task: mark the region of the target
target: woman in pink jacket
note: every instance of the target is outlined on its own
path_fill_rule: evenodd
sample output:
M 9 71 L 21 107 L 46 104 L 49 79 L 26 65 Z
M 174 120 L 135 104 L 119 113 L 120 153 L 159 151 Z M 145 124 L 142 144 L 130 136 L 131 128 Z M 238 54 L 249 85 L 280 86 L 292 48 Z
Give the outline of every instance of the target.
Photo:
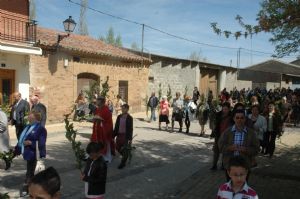
M 159 122 L 159 130 L 161 130 L 161 122 L 166 122 L 166 130 L 168 130 L 168 124 L 170 123 L 169 118 L 169 101 L 168 103 L 167 98 L 168 97 L 164 96 L 162 98 L 162 102 L 161 100 L 160 105 Z

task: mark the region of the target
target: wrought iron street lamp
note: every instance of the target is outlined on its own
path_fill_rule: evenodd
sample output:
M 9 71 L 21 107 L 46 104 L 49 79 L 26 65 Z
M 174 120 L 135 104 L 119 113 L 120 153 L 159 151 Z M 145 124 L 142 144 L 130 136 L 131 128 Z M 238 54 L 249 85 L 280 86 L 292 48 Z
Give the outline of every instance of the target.
M 59 35 L 61 34 L 58 35 L 57 46 L 61 40 L 69 36 L 71 32 L 72 33 L 73 32 L 76 26 L 76 22 L 72 19 L 72 16 L 68 16 L 70 17 L 64 21 L 63 20 L 63 24 L 65 32 L 69 33 L 66 35 Z

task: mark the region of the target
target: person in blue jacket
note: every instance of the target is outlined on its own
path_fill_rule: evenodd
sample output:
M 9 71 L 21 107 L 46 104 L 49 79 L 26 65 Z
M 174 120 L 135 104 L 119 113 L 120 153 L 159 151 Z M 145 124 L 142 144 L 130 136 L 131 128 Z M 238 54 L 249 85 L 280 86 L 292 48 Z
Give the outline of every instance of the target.
M 38 159 L 42 159 L 46 157 L 46 143 L 47 133 L 46 128 L 42 126 L 40 122 L 41 120 L 41 116 L 40 112 L 31 111 L 28 116 L 29 123 L 24 129 L 21 134 L 17 144 L 15 148 L 15 154 L 18 155 L 22 154 L 23 157 L 27 162 L 26 174 L 25 183 L 22 188 L 20 195 L 21 197 L 28 195 L 28 184 L 34 175 L 34 174 Z

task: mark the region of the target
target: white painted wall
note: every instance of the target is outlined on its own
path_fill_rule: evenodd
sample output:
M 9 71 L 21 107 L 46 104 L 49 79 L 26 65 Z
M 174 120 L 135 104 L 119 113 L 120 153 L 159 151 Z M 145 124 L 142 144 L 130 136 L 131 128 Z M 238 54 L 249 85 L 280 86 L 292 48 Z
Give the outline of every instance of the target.
M 7 66 L 2 69 L 8 69 L 15 70 L 15 91 L 19 91 L 22 95 L 22 98 L 25 99 L 25 98 L 29 99 L 29 87 L 30 83 L 29 70 L 29 56 L 27 55 L 15 54 L 0 52 L 0 64 L 4 64 Z
M 218 93 L 223 90 L 226 86 L 226 70 L 219 70 L 219 82 L 218 80 L 219 84 L 218 86 L 219 90 Z

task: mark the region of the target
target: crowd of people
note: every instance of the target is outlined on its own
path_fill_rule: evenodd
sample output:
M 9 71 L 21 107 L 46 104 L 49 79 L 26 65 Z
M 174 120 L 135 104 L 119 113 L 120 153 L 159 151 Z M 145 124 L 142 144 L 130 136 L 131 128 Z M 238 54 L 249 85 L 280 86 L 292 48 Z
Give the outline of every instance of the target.
M 161 131 L 161 123 L 166 122 L 166 130 L 168 130 L 169 116 L 172 107 L 171 124 L 171 132 L 174 132 L 174 124 L 177 120 L 179 124 L 179 132 L 182 132 L 184 120 L 186 129 L 186 133 L 189 133 L 190 121 L 196 118 L 199 122 L 200 126 L 200 136 L 204 136 L 204 126 L 209 120 L 209 126 L 211 130 L 210 138 L 214 138 L 213 153 L 213 161 L 211 170 L 217 170 L 219 157 L 222 156 L 221 169 L 225 170 L 226 178 L 228 182 L 220 187 L 218 194 L 218 198 L 227 198 L 228 194 L 242 193 L 249 198 L 257 198 L 255 191 L 248 187 L 246 182 L 249 176 L 249 172 L 252 168 L 257 166 L 256 156 L 260 153 L 272 159 L 275 149 L 275 139 L 283 134 L 285 125 L 289 123 L 296 127 L 300 120 L 300 89 L 280 88 L 267 90 L 258 88 L 252 89 L 243 89 L 239 91 L 235 88 L 228 92 L 225 87 L 219 95 L 217 99 L 214 99 L 212 91 L 209 91 L 206 100 L 200 93 L 195 86 L 192 97 L 185 95 L 182 100 L 180 92 L 176 92 L 176 97 L 170 103 L 165 95 L 161 100 L 155 99 L 155 93 L 152 94 L 148 104 L 151 108 L 151 120 L 155 121 L 155 111 L 156 105 L 159 109 L 159 128 Z M 242 180 L 235 181 L 240 176 Z M 237 175 L 234 173 L 242 173 Z
M 190 125 L 192 120 L 197 119 L 200 126 L 199 135 L 203 136 L 205 132 L 204 127 L 208 121 L 211 132 L 210 137 L 214 138 L 212 170 L 217 170 L 220 156 L 222 157 L 220 169 L 224 169 L 228 183 L 221 186 L 218 192 L 218 198 L 222 198 L 229 192 L 247 195 L 251 198 L 257 198 L 256 193 L 246 184 L 251 168 L 257 166 L 256 156 L 260 153 L 272 158 L 275 150 L 275 140 L 282 135 L 286 123 L 292 122 L 293 126 L 299 123 L 300 103 L 300 90 L 283 89 L 277 89 L 266 91 L 265 89 L 241 90 L 234 89 L 228 93 L 225 88 L 215 100 L 210 90 L 206 100 L 195 86 L 192 97 L 185 95 L 182 100 L 180 92 L 176 92 L 175 98 L 170 103 L 166 95 L 160 100 L 152 93 L 148 101 L 148 105 L 151 111 L 150 120 L 156 121 L 156 112 L 159 107 L 158 128 L 162 130 L 161 123 L 166 123 L 167 131 L 171 122 L 170 132 L 174 132 L 175 121 L 179 124 L 179 132 L 183 132 L 183 124 L 185 124 L 186 134 L 190 133 Z M 46 107 L 41 103 L 38 95 L 32 95 L 29 102 L 23 99 L 18 92 L 13 95 L 15 100 L 12 106 L 9 119 L 0 109 L 0 132 L 1 139 L 0 152 L 4 152 L 9 150 L 8 124 L 14 125 L 16 129 L 16 135 L 18 142 L 14 149 L 14 156 L 22 155 L 26 163 L 26 175 L 24 184 L 20 192 L 20 196 L 29 195 L 34 198 L 42 197 L 29 192 L 37 189 L 53 198 L 59 198 L 60 180 L 56 170 L 51 167 L 41 172 L 35 176 L 37 166 L 46 156 L 46 149 L 47 131 L 45 127 L 47 115 Z M 96 97 L 92 110 L 93 120 L 93 128 L 90 140 L 86 149 L 86 166 L 80 177 L 85 184 L 85 194 L 87 198 L 104 198 L 107 173 L 107 165 L 118 151 L 121 157 L 119 169 L 125 168 L 127 162 L 131 143 L 133 138 L 133 119 L 129 112 L 129 106 L 118 95 L 116 105 L 112 112 L 112 102 L 103 97 Z M 80 95 L 76 101 L 78 106 L 75 114 L 79 114 L 84 103 L 84 96 Z M 114 128 L 112 117 L 114 110 L 118 114 Z M 42 178 L 49 179 L 53 185 L 46 184 Z M 5 169 L 9 169 L 11 163 L 7 161 Z M 170 123 L 168 115 L 172 112 Z

